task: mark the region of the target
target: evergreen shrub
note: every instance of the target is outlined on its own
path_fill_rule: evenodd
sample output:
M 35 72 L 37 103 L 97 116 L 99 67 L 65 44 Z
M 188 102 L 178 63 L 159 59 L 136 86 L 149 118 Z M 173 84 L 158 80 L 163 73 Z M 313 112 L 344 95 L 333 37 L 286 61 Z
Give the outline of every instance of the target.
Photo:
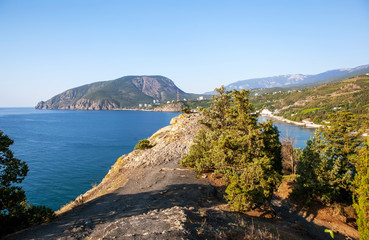
M 202 110 L 203 119 L 200 121 L 204 127 L 198 133 L 188 155 L 183 158 L 180 165 L 192 168 L 199 174 L 206 172 L 211 172 L 222 176 L 227 184 L 226 195 L 225 197 L 232 208 L 238 211 L 242 211 L 261 206 L 268 202 L 281 179 L 281 144 L 279 140 L 279 133 L 277 128 L 273 126 L 271 121 L 265 122 L 258 122 L 258 115 L 249 100 L 249 96 L 250 92 L 245 90 L 239 91 L 226 92 L 223 86 L 217 90 L 218 95 L 213 96 L 213 104 L 208 108 Z
M 143 140 L 139 140 L 139 141 L 134 148 L 136 150 L 142 150 L 151 148 L 153 146 L 150 143 L 150 141 L 146 139 L 141 139 Z
M 322 129 L 318 129 L 308 142 L 301 155 L 297 171 L 298 176 L 297 185 L 294 189 L 293 196 L 303 199 L 309 202 L 314 199 L 319 199 L 325 203 L 336 202 L 350 202 L 352 198 L 352 183 L 355 173 L 355 169 L 351 159 L 357 154 L 358 148 L 362 143 L 360 137 L 361 133 L 357 129 L 357 119 L 354 114 L 344 111 L 330 115 L 329 120 L 330 124 Z

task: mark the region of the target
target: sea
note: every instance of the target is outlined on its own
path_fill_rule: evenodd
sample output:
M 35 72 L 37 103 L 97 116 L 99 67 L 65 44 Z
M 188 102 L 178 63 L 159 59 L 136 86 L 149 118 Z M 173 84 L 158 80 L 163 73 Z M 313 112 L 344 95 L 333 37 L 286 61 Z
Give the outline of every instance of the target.
M 26 162 L 29 167 L 28 175 L 21 184 L 26 193 L 27 200 L 34 205 L 45 205 L 55 210 L 75 199 L 79 195 L 84 193 L 102 180 L 119 157 L 132 151 L 139 140 L 149 137 L 162 127 L 169 125 L 171 119 L 180 113 L 137 111 L 80 111 L 58 110 L 38 110 L 31 108 L 0 108 L 0 130 L 15 141 L 11 147 L 15 157 Z M 275 122 L 282 138 L 288 134 L 296 139 L 296 147 L 304 147 L 314 130 L 279 122 Z M 260 118 L 261 122 L 267 118 Z

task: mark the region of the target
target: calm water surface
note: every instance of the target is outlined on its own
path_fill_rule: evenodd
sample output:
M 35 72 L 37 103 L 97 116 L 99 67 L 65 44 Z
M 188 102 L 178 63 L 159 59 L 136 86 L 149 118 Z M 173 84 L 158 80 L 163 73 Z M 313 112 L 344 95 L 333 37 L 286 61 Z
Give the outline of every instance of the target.
M 117 158 L 124 154 L 131 152 L 138 140 L 149 137 L 157 130 L 169 124 L 171 119 L 179 114 L 177 113 L 143 112 L 139 111 L 75 111 L 53 110 L 35 110 L 31 108 L 0 108 L 0 129 L 14 141 L 12 148 L 17 158 L 26 161 L 30 170 L 22 184 L 30 203 L 37 205 L 39 204 L 51 206 L 55 210 L 90 189 L 92 185 L 101 181 Z
M 290 124 L 284 123 L 286 122 L 276 121 L 270 117 L 262 116 L 260 118 L 261 121 L 271 120 L 275 121 L 274 123 L 278 128 L 280 132 L 280 138 L 285 138 L 288 134 L 290 137 L 295 139 L 295 147 L 299 148 L 303 148 L 306 146 L 306 142 L 311 136 L 315 131 L 315 129 L 308 128 Z
M 0 108 L 0 129 L 16 142 L 12 147 L 16 157 L 27 162 L 30 171 L 22 184 L 30 203 L 37 205 L 46 205 L 56 210 L 91 188 L 91 186 L 101 181 L 117 158 L 124 154 L 131 152 L 138 140 L 151 136 L 155 131 L 169 124 L 171 119 L 179 114 L 177 113 L 145 112 L 137 111 L 78 111 L 56 110 L 37 110 L 30 108 Z M 299 127 L 279 122 L 275 122 L 284 137 L 288 131 L 291 137 L 296 137 L 296 147 L 304 147 L 306 141 L 314 130 Z

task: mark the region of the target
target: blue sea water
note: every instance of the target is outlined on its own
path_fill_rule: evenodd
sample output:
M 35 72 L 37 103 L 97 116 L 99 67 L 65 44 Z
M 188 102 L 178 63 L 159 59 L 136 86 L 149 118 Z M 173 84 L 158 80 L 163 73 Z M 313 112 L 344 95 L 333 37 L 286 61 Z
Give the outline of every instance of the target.
M 35 205 L 46 205 L 56 210 L 91 188 L 93 184 L 99 183 L 107 173 L 111 166 L 121 155 L 131 152 L 138 140 L 149 137 L 157 130 L 169 124 L 170 120 L 179 113 L 144 112 L 140 111 L 78 111 L 56 110 L 37 110 L 30 108 L 0 108 L 0 130 L 13 139 L 14 143 L 11 148 L 17 158 L 26 161 L 30 170 L 22 185 L 26 193 L 28 201 Z
M 295 125 L 284 123 L 286 122 L 276 121 L 270 117 L 262 116 L 261 116 L 259 120 L 261 121 L 272 120 L 274 121 L 274 125 L 277 126 L 277 127 L 280 132 L 280 139 L 285 138 L 286 138 L 288 134 L 289 136 L 295 140 L 295 147 L 300 148 L 304 148 L 306 145 L 306 141 L 309 140 L 312 135 L 315 131 L 315 129 L 303 127 Z
M 115 162 L 121 155 L 131 152 L 138 140 L 149 137 L 157 130 L 169 124 L 170 120 L 179 113 L 173 113 L 130 111 L 79 111 L 57 110 L 37 110 L 30 108 L 0 108 L 0 130 L 15 141 L 11 148 L 17 158 L 26 161 L 30 170 L 22 185 L 26 193 L 28 202 L 37 205 L 46 205 L 56 210 L 91 188 L 91 186 L 101 181 Z M 306 141 L 314 130 L 283 123 L 276 122 L 282 137 L 288 132 L 291 137 L 296 137 L 296 147 L 304 147 Z

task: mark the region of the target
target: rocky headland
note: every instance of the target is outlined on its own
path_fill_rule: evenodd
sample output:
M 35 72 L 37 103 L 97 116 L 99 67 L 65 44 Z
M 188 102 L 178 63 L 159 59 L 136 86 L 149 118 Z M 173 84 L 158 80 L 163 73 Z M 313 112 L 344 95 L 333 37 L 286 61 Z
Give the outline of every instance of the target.
M 57 212 L 58 216 L 53 222 L 33 227 L 11 235 L 5 239 L 328 239 L 324 229 L 332 229 L 335 233 L 335 239 L 345 239 L 346 235 L 354 239 L 358 239 L 356 230 L 333 217 L 333 213 L 316 210 L 309 212 L 303 212 L 292 204 L 287 197 L 290 185 L 284 183 L 272 199 L 273 211 L 253 211 L 242 214 L 232 212 L 226 205 L 223 197 L 224 189 L 217 179 L 212 179 L 207 173 L 196 178 L 193 172 L 185 168 L 180 167 L 179 161 L 188 153 L 194 137 L 200 126 L 198 122 L 201 116 L 197 114 L 185 114 L 172 119 L 171 125 L 163 128 L 152 135 L 149 139 L 153 147 L 145 150 L 136 150 L 119 158 L 99 185 L 78 197 L 72 202 L 63 207 Z
M 163 76 L 126 76 L 114 80 L 97 82 L 70 89 L 59 94 L 46 101 L 41 101 L 34 107 L 37 109 L 51 109 L 74 110 L 105 110 L 128 109 L 144 107 L 151 105 L 155 106 L 157 104 L 170 102 L 178 99 L 194 99 L 200 95 L 186 93 L 177 87 L 172 80 Z

